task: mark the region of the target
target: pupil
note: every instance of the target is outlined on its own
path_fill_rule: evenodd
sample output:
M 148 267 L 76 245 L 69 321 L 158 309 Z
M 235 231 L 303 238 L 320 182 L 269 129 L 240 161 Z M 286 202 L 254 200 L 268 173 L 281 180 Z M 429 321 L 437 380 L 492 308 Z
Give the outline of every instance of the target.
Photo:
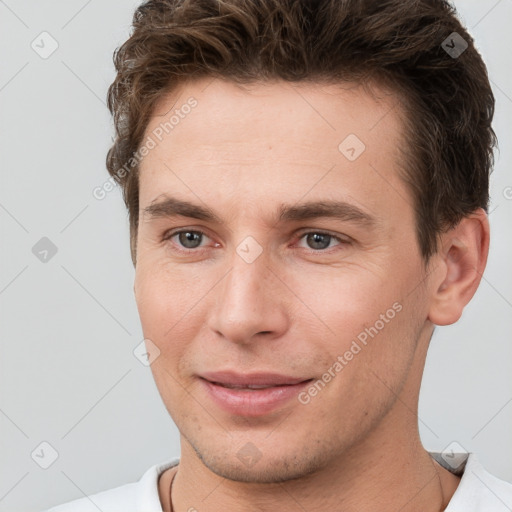
M 308 242 L 312 248 L 317 249 L 326 249 L 329 245 L 331 235 L 315 233 L 307 235 Z
M 188 248 L 196 248 L 200 243 L 200 234 L 196 232 L 185 232 L 179 234 L 180 243 L 185 247 Z

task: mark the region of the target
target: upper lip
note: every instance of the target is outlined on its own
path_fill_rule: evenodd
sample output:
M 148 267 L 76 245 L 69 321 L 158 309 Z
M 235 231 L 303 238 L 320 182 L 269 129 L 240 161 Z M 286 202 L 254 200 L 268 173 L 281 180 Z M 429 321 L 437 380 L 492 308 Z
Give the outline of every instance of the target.
M 243 374 L 231 371 L 219 371 L 217 372 L 206 372 L 199 375 L 200 377 L 213 383 L 232 386 L 252 386 L 250 385 L 267 386 L 292 385 L 311 379 L 300 377 L 299 378 L 275 373 L 260 372 Z

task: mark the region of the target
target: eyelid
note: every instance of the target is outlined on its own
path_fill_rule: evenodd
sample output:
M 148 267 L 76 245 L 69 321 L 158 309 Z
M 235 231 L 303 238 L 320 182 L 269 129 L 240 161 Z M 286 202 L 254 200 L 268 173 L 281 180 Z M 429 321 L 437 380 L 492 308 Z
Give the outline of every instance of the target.
M 167 240 L 171 238 L 177 234 L 185 232 L 190 232 L 199 233 L 210 238 L 204 230 L 197 228 L 190 228 L 184 227 L 186 228 L 179 227 L 181 228 L 176 228 L 167 230 L 161 235 L 162 240 Z
M 328 230 L 323 229 L 309 228 L 303 228 L 296 233 L 297 238 L 300 239 L 305 235 L 314 233 L 315 234 L 328 235 L 335 239 L 341 243 L 353 243 L 354 241 L 350 236 L 339 233 L 335 233 Z

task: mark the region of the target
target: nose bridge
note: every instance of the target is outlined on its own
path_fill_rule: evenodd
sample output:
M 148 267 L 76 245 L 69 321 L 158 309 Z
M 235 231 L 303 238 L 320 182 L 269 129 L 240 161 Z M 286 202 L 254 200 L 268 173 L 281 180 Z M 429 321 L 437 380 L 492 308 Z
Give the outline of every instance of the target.
M 238 247 L 236 252 L 233 256 L 231 262 L 231 270 L 224 286 L 222 300 L 226 309 L 225 313 L 227 317 L 231 316 L 235 319 L 235 314 L 240 315 L 239 320 L 246 316 L 256 320 L 258 311 L 261 311 L 265 306 L 265 288 L 269 278 L 265 275 L 269 272 L 266 259 L 261 255 L 254 259 L 244 259 L 244 255 L 240 256 Z M 249 250 L 246 254 L 251 254 Z
M 250 304 L 254 303 L 254 299 L 257 298 L 264 284 L 262 282 L 265 270 L 262 260 L 250 263 L 244 262 L 237 254 L 233 259 L 232 269 L 226 284 L 226 288 L 225 292 L 227 297 L 231 296 L 236 301 L 235 305 L 243 305 L 244 301 Z
M 246 343 L 257 333 L 278 334 L 286 327 L 286 314 L 273 285 L 272 272 L 269 268 L 269 259 L 261 246 L 257 247 L 253 240 L 247 239 L 241 242 L 233 253 L 230 263 L 230 270 L 219 287 L 215 300 L 215 305 L 210 316 L 210 327 L 225 338 L 235 342 Z

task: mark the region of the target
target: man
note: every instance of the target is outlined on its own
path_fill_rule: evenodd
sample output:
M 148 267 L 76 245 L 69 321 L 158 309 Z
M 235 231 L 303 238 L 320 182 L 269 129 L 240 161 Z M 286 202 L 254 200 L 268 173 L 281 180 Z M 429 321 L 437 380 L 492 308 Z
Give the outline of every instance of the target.
M 109 103 L 116 125 L 116 138 L 106 160 L 109 172 L 122 188 L 130 216 L 132 257 L 136 272 L 134 290 L 152 370 L 160 395 L 181 434 L 181 457 L 149 468 L 140 481 L 56 507 L 52 511 L 275 511 L 503 511 L 512 509 L 512 485 L 490 476 L 472 453 L 453 464 L 446 454 L 430 454 L 422 446 L 418 431 L 418 396 L 427 350 L 435 326 L 454 324 L 477 289 L 486 264 L 489 243 L 488 184 L 495 138 L 491 125 L 494 100 L 482 59 L 449 4 L 443 1 L 301 0 L 150 0 L 135 12 L 133 34 L 115 55 L 117 76 L 109 91 Z

